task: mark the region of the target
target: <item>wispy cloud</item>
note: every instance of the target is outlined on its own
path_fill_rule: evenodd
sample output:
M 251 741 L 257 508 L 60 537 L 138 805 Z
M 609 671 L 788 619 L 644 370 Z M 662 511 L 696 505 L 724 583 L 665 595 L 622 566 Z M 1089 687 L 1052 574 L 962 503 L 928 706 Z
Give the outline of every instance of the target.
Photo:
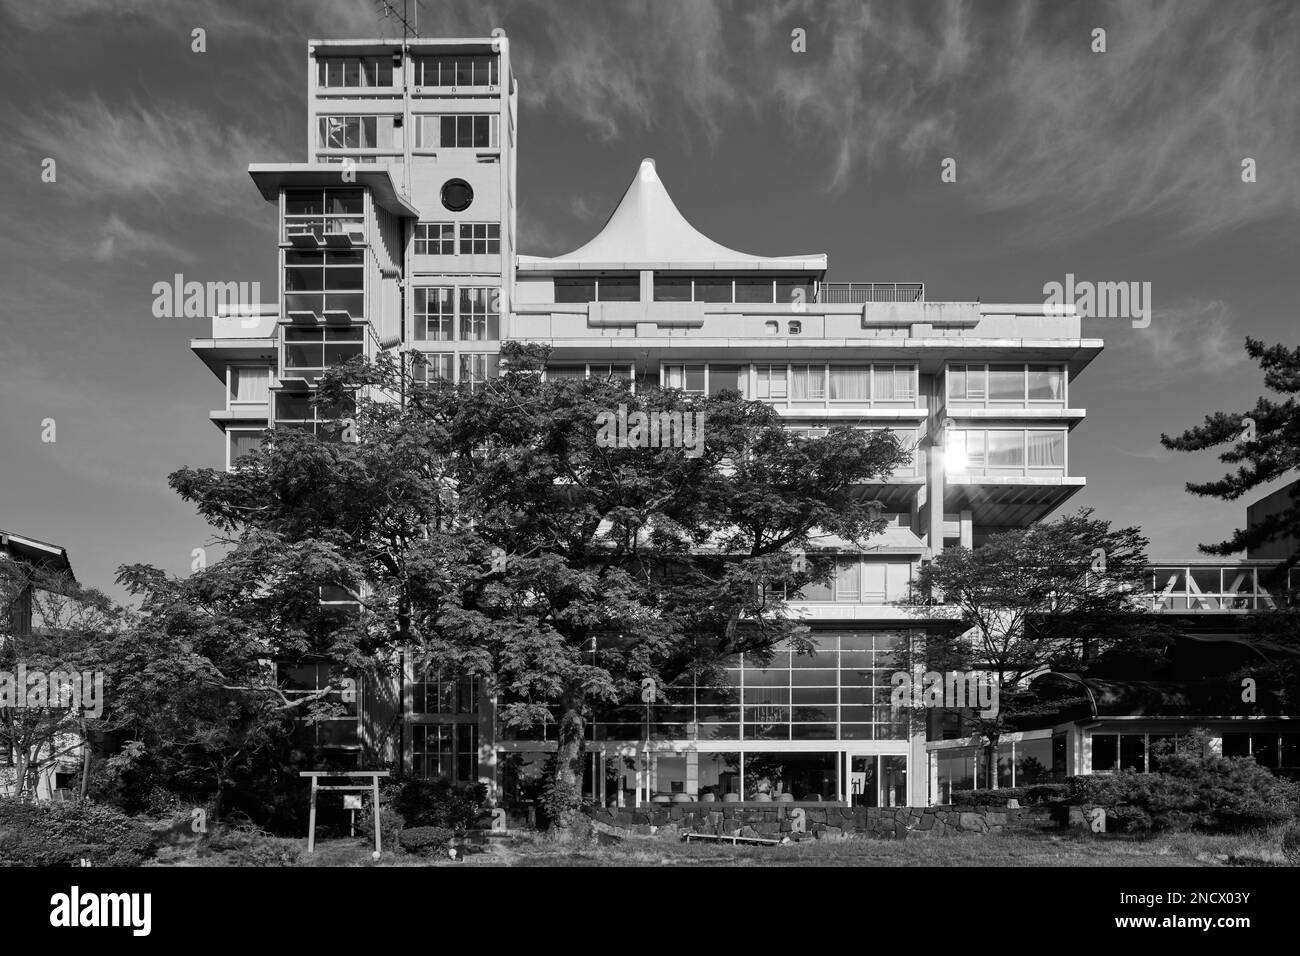
M 192 103 L 107 103 L 96 95 L 86 98 L 63 98 L 40 107 L 8 142 L 9 161 L 31 165 L 31 156 L 55 158 L 60 193 L 81 200 L 110 196 L 117 200 L 147 197 L 163 200 L 185 197 L 186 209 L 231 210 L 231 196 L 246 194 L 246 170 L 250 157 L 273 156 L 278 152 L 268 142 L 224 118 L 211 115 Z

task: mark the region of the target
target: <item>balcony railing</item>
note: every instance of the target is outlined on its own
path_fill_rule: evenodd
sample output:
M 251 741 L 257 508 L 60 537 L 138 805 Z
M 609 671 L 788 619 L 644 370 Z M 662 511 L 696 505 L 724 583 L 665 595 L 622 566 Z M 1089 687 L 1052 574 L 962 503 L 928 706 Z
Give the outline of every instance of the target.
M 891 283 L 821 282 L 816 300 L 820 303 L 828 304 L 902 303 L 925 302 L 924 283 Z

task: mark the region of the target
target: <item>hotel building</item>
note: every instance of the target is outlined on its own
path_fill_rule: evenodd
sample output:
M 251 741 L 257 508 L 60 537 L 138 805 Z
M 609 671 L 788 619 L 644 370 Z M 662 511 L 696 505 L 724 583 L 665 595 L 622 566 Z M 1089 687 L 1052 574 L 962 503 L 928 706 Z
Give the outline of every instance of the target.
M 895 431 L 913 452 L 913 462 L 877 484 L 889 528 L 860 549 L 826 539 L 841 552 L 831 584 L 806 590 L 792 608 L 814 628 L 821 650 L 811 658 L 780 651 L 766 668 L 736 659 L 729 687 L 674 687 L 649 711 L 640 702 L 612 712 L 591 727 L 587 792 L 604 805 L 673 800 L 801 800 L 920 806 L 942 799 L 963 776 L 959 741 L 928 741 L 889 710 L 889 679 L 903 650 L 923 637 L 929 620 L 902 605 L 918 566 L 948 546 L 978 546 L 989 534 L 1038 522 L 1086 484 L 1070 467 L 1070 433 L 1084 418 L 1075 382 L 1102 349 L 1069 308 L 927 299 L 923 283 L 829 280 L 825 254 L 756 255 L 728 249 L 698 232 L 673 202 L 652 159 L 641 163 L 599 234 L 571 253 L 550 257 L 521 254 L 516 241 L 517 90 L 505 37 L 314 42 L 308 43 L 307 161 L 250 165 L 250 177 L 278 214 L 279 301 L 273 306 L 214 315 L 211 335 L 191 347 L 226 386 L 227 403 L 210 416 L 224 434 L 228 466 L 270 427 L 318 428 L 310 393 L 323 369 L 358 354 L 420 353 L 426 373 L 462 383 L 495 377 L 501 340 L 527 340 L 551 346 L 548 377 L 617 376 L 637 389 L 670 386 L 703 395 L 730 388 L 773 406 L 790 427 L 814 434 L 837 423 Z M 358 714 L 319 738 L 345 752 L 395 760 L 419 773 L 487 782 L 507 801 L 524 798 L 553 745 L 554 725 L 523 738 L 496 725 L 493 703 L 473 683 L 408 670 L 396 706 L 380 706 L 369 693 Z M 1044 743 L 1020 743 L 1039 763 L 1054 764 L 1050 730 Z M 1088 747 L 1077 734 L 1063 758 L 1086 771 Z M 293 672 L 309 688 L 310 667 Z

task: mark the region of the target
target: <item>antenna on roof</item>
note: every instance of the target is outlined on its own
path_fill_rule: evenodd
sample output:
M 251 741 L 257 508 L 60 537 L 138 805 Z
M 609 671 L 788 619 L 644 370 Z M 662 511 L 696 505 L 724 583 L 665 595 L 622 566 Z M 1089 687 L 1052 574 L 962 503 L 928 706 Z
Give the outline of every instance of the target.
M 401 0 L 402 8 L 400 14 L 396 7 L 395 0 L 376 0 L 376 7 L 382 18 L 394 17 L 402 24 L 404 39 L 418 37 L 418 20 L 419 0 L 414 0 L 415 12 L 413 17 L 410 13 L 411 0 Z

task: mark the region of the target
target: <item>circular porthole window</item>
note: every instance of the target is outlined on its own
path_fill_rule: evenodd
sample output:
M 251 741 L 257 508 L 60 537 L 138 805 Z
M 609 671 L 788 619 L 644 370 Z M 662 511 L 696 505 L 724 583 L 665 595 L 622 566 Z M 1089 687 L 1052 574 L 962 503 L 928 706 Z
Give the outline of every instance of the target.
M 462 179 L 452 179 L 443 184 L 441 191 L 441 200 L 444 207 L 453 212 L 462 212 L 471 205 L 474 195 L 471 185 Z

